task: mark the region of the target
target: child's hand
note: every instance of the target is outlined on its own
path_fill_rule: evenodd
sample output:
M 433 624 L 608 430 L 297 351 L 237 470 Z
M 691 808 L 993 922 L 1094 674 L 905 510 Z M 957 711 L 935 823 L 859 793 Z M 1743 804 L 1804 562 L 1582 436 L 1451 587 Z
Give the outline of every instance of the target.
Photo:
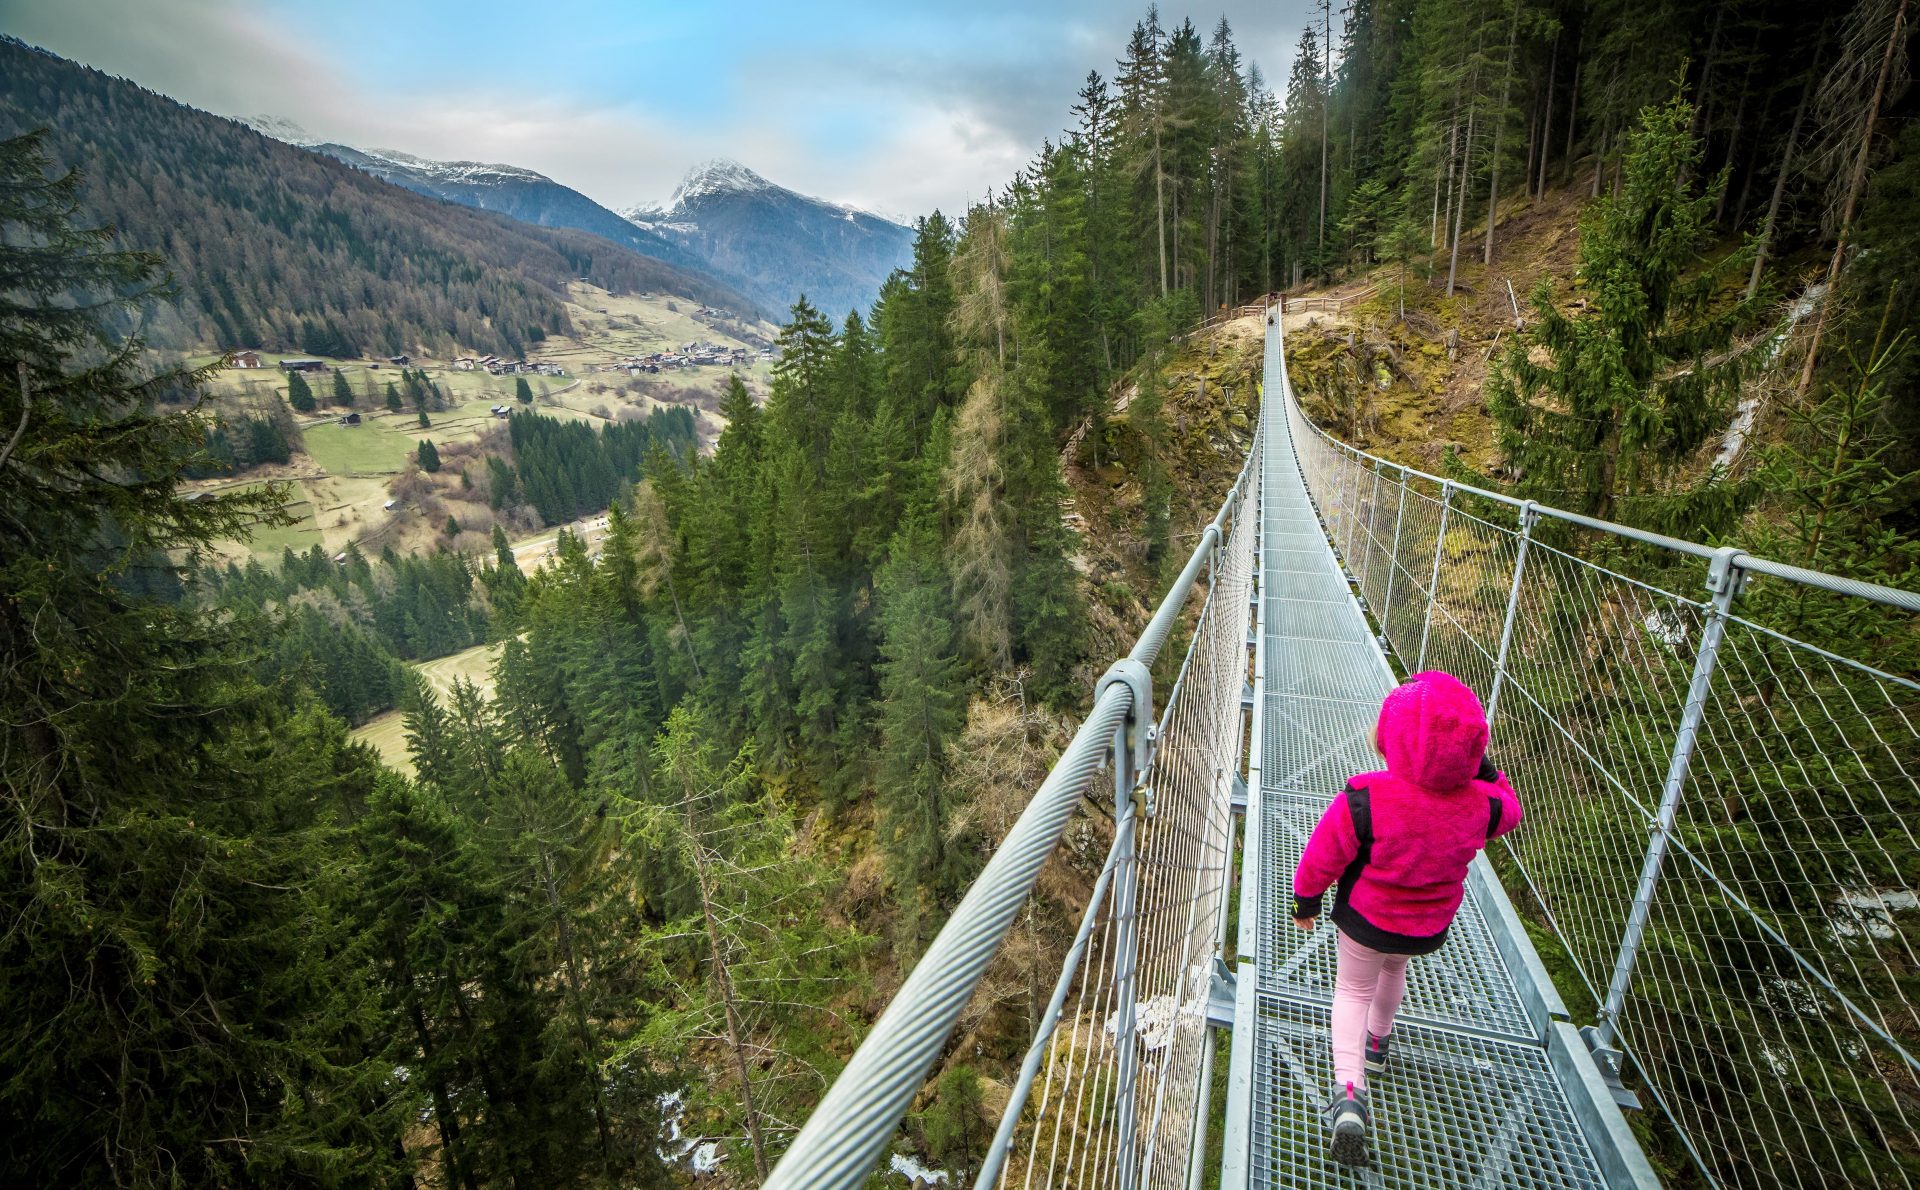
M 1295 918 L 1294 923 L 1299 929 L 1305 932 L 1311 932 L 1315 927 L 1316 918 Z

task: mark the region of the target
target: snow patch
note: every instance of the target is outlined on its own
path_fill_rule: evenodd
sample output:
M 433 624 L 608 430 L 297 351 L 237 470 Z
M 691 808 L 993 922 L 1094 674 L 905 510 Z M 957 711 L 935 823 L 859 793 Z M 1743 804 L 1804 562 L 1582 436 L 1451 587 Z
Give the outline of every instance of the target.
M 360 167 L 371 172 L 384 168 L 407 174 L 420 179 L 451 183 L 472 184 L 497 184 L 508 181 L 550 181 L 545 175 L 513 165 L 467 161 L 437 161 L 390 149 L 369 148 L 354 150 L 369 160 Z
M 1829 926 L 1837 940 L 1864 937 L 1876 940 L 1891 940 L 1899 935 L 1892 918 L 1892 913 L 1920 909 L 1920 893 L 1903 889 L 1888 889 L 1844 890 L 1835 900 L 1835 915 Z
M 1818 1017 L 1822 1015 L 1820 999 L 1805 980 L 1786 977 L 1771 977 L 1766 982 L 1765 998 L 1774 1006 L 1801 1016 Z
M 669 1164 L 685 1163 L 696 1173 L 710 1173 L 722 1163 L 718 1142 L 691 1137 L 684 1135 L 684 1123 L 687 1111 L 683 1092 L 674 1091 L 660 1095 L 656 1100 L 664 1121 L 662 1142 L 656 1146 L 656 1155 Z
M 1163 994 L 1138 1002 L 1135 1011 L 1135 1035 L 1142 1048 L 1151 1054 L 1169 1047 L 1175 1037 L 1180 1017 L 1199 1017 L 1205 1014 L 1205 999 L 1191 996 L 1183 1007 L 1173 994 Z M 1117 1037 L 1120 1016 L 1117 1010 L 1108 1018 L 1105 1031 L 1109 1037 Z
M 1643 626 L 1654 639 L 1671 648 L 1677 649 L 1686 642 L 1688 635 L 1685 618 L 1677 609 L 1656 607 L 1643 618 Z
M 300 147 L 310 147 L 323 143 L 319 138 L 314 137 L 301 126 L 292 120 L 268 114 L 256 114 L 238 117 L 239 122 L 267 137 Z
M 1749 397 L 1738 401 L 1733 419 L 1722 438 L 1714 460 L 1715 470 L 1726 470 L 1737 460 L 1755 424 L 1761 403 L 1759 397 Z M 1785 346 L 1795 327 L 1817 309 L 1826 291 L 1826 283 L 1810 285 L 1789 308 L 1783 323 L 1770 337 L 1763 352 L 1763 366 L 1771 366 Z
M 911 1155 L 892 1154 L 889 1168 L 905 1177 L 911 1186 L 931 1186 L 948 1182 L 950 1174 L 946 1171 L 931 1169 L 923 1165 Z

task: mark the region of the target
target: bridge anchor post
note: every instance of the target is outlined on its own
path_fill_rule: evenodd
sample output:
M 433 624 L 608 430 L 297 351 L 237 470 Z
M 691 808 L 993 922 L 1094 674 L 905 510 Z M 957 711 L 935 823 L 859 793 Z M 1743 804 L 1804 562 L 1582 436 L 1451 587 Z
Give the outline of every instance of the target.
M 1097 685 L 1096 700 L 1112 685 L 1125 685 L 1132 694 L 1127 716 L 1112 738 L 1116 806 L 1115 929 L 1116 961 L 1115 987 L 1116 1009 L 1115 1033 L 1117 1146 L 1115 1169 L 1119 1190 L 1134 1190 L 1136 1179 L 1134 1148 L 1137 1128 L 1136 986 L 1138 935 L 1136 916 L 1136 835 L 1140 811 L 1134 795 L 1140 776 L 1150 766 L 1157 735 L 1150 671 L 1145 664 L 1129 657 L 1113 664 Z
M 1707 585 L 1712 594 L 1655 818 L 1649 825 L 1651 837 L 1609 984 L 1596 1024 L 1582 1034 L 1596 1055 L 1616 1055 L 1620 1020 L 1650 916 L 1653 901 L 1674 828 L 1678 804 L 1684 790 L 1717 663 L 1731 603 L 1742 590 L 1747 574 L 1740 564 L 1740 550 L 1722 546 L 1710 564 Z
M 1486 707 L 1486 717 L 1491 731 L 1506 678 L 1510 648 L 1517 617 L 1520 597 L 1531 541 L 1532 529 L 1536 519 L 1536 503 L 1530 500 L 1521 504 L 1519 512 L 1519 542 L 1511 585 L 1495 667 L 1494 679 Z

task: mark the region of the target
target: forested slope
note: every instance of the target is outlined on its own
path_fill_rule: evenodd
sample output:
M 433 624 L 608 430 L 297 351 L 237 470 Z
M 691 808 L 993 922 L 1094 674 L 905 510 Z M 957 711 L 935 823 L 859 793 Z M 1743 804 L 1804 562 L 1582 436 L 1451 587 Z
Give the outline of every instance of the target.
M 1501 261 L 1501 218 L 1557 169 L 1607 192 L 1562 258 L 1584 274 L 1537 291 L 1528 325 L 1555 329 L 1540 353 L 1625 343 L 1605 367 L 1529 371 L 1523 350 L 1490 400 L 1514 428 L 1577 397 L 1565 380 L 1603 374 L 1608 432 L 1587 451 L 1648 452 L 1639 471 L 1584 471 L 1565 425 L 1485 442 L 1470 462 L 1488 483 L 1538 484 L 1651 511 L 1699 474 L 1678 464 L 1731 396 L 1719 376 L 1688 390 L 1685 369 L 1750 338 L 1752 310 L 1723 250 L 1739 198 L 1717 188 L 1722 158 L 1765 167 L 1808 77 L 1719 55 L 1757 42 L 1776 55 L 1808 27 L 1784 4 L 1759 29 L 1676 4 L 1650 26 L 1635 5 L 1423 0 L 1357 7 L 1340 69 L 1306 54 L 1281 106 L 1220 26 L 1209 36 L 1143 19 L 1115 75 L 1082 88 L 1075 131 L 959 218 L 930 214 L 870 313 L 837 323 L 796 305 L 764 408 L 735 386 L 711 456 L 602 437 L 582 463 L 578 432 L 524 423 L 487 479 L 563 512 L 589 496 L 615 499 L 599 555 L 564 537 L 551 567 L 523 577 L 507 557 L 398 565 L 308 556 L 221 584 L 288 604 L 287 625 L 177 597 L 169 557 L 242 526 L 276 501 L 243 493 L 188 504 L 172 497 L 207 425 L 192 411 L 149 417 L 131 358 L 102 373 L 69 346 L 85 336 L 53 301 L 0 313 L 0 341 L 27 371 L 0 370 L 0 424 L 27 427 L 0 456 L 0 693 L 11 708 L 0 765 L 19 824 L 0 833 L 0 903 L 21 928 L 0 937 L 0 1096 L 14 1165 L 40 1181 L 91 1184 L 661 1185 L 691 1176 L 659 1139 L 665 1111 L 717 1158 L 721 1184 L 759 1181 L 1037 784 L 1099 671 L 1139 623 L 1243 449 L 1256 327 L 1188 337 L 1203 308 L 1388 262 L 1437 354 Z M 1741 499 L 1776 498 L 1783 555 L 1835 567 L 1906 566 L 1910 439 L 1881 367 L 1811 350 L 1810 327 L 1787 349 L 1813 373 L 1785 452 Z M 1091 805 L 994 968 L 897 1141 L 966 1181 L 990 1130 L 990 1104 L 1037 1021 L 1110 819 Z M 393 676 L 369 649 L 335 659 L 308 645 L 332 624 L 355 623 L 403 652 L 474 639 L 479 601 L 504 607 L 495 697 L 404 691 L 418 779 L 381 771 L 338 722 L 369 704 L 325 695 L 326 667 Z M 1853 345 L 1878 326 L 1912 226 L 1910 166 L 1871 125 L 1854 124 L 1868 170 L 1851 233 L 1875 253 L 1843 254 L 1827 335 Z M 142 272 L 65 227 L 71 202 L 29 147 L 8 145 L 0 222 L 60 242 L 47 294 Z M 1818 222 L 1813 181 L 1795 172 L 1777 209 L 1778 261 L 1819 276 L 1841 231 Z M 123 486 L 76 464 L 88 447 L 142 479 Z M 207 270 L 184 238 L 164 245 L 190 289 Z M 1811 609 L 1804 634 L 1886 633 Z M 1798 463 L 1824 444 L 1835 482 L 1815 491 Z M 166 197 L 172 179 L 155 169 L 121 181 Z M 1697 51 L 1676 102 L 1672 48 Z M 300 232 L 358 259 L 324 222 Z M 1827 397 L 1864 390 L 1841 423 Z M 1718 502 L 1735 519 L 1768 506 Z
M 180 281 L 175 297 L 146 309 L 143 330 L 155 344 L 184 349 L 253 347 L 347 357 L 419 352 L 449 356 L 463 349 L 518 355 L 531 343 L 570 330 L 564 284 L 580 276 L 618 292 L 663 291 L 739 310 L 752 305 L 721 283 L 575 230 L 537 227 L 428 198 L 118 79 L 6 38 L 0 38 L 0 137 L 44 128 L 54 161 L 84 172 L 85 217 L 117 228 L 126 246 L 159 253 Z

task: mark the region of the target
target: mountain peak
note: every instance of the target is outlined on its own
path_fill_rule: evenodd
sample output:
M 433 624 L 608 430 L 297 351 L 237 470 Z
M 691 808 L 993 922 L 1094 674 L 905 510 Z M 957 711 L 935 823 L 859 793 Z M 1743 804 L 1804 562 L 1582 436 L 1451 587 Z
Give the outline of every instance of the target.
M 295 121 L 270 114 L 262 113 L 238 117 L 238 121 L 267 137 L 300 147 L 312 147 L 322 143 L 320 138 L 314 137 Z
M 739 162 L 723 157 L 717 157 L 696 165 L 688 170 L 667 204 L 668 210 L 677 209 L 687 203 L 712 194 L 741 193 L 778 189 L 774 184 Z

